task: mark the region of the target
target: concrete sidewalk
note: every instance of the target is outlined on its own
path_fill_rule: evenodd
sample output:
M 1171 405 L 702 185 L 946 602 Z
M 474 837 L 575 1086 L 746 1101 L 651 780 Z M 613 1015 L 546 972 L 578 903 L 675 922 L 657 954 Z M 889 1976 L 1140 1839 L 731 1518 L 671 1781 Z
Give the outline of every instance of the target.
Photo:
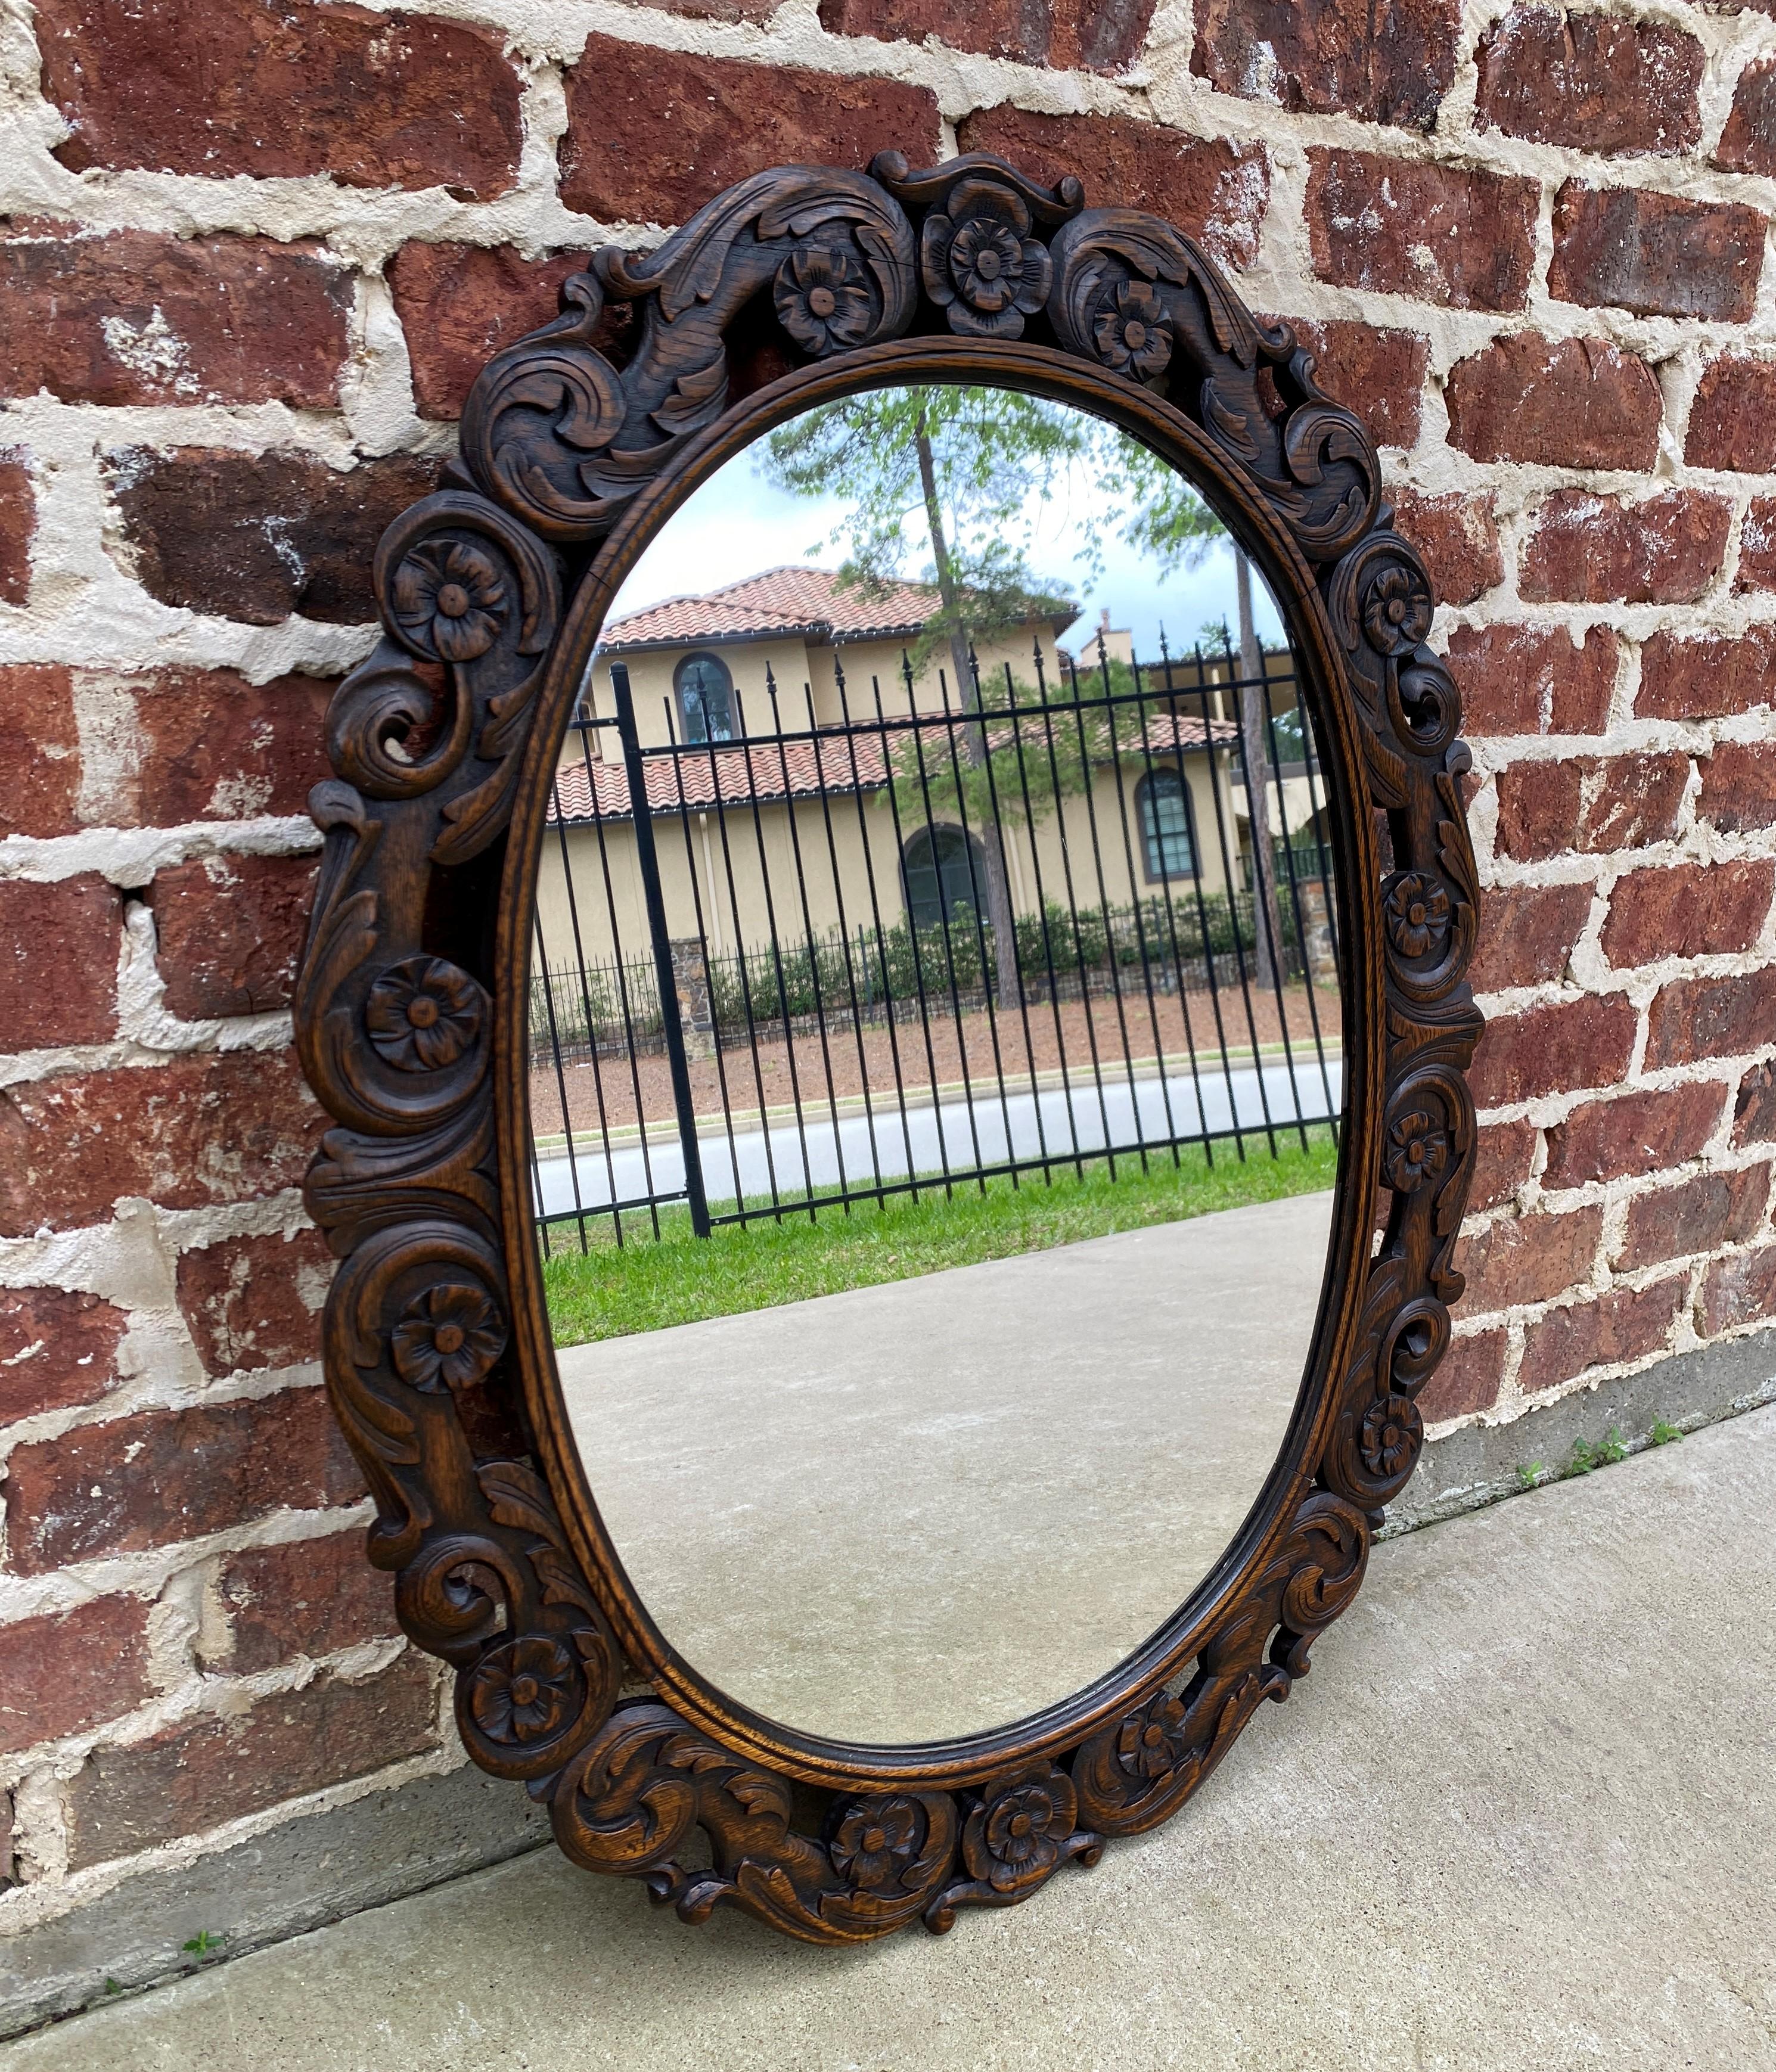
M 0 2048 L 0 2072 L 556 2072 L 556 2068 L 770 2068 L 770 2072 L 1030 2072 L 1030 2068 L 1348 2068 L 1776 2067 L 1776 1408 L 1716 1424 L 1677 1445 L 1382 1545 L 1356 1608 L 1318 1644 L 1315 1673 L 1282 1708 L 1262 1713 L 1193 1806 L 1156 1835 L 1111 1847 L 1098 1870 L 1065 1874 L 1025 1907 L 966 1918 L 942 1941 L 912 1932 L 860 1952 L 808 1951 L 734 1918 L 694 1930 L 651 1910 L 637 1889 L 582 1875 L 548 1853 L 526 1857 Z

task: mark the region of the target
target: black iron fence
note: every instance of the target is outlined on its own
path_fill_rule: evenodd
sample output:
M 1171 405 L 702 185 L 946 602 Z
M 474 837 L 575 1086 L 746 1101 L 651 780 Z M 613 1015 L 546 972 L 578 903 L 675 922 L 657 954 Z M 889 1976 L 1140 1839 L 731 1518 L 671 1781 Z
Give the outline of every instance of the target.
M 1240 680 L 1231 655 L 1118 663 L 1102 643 L 1089 670 L 1033 652 L 1034 682 L 972 670 L 965 706 L 940 668 L 924 696 L 911 660 L 857 701 L 840 666 L 829 693 L 737 692 L 732 738 L 684 741 L 668 702 L 661 740 L 643 743 L 626 667 L 612 667 L 615 717 L 578 718 L 558 769 L 540 897 L 530 1001 L 535 1211 L 546 1248 L 685 1214 L 695 1230 L 1009 1176 L 1014 1182 L 1103 1161 L 1265 1149 L 1335 1121 L 1342 1108 L 1334 907 L 1321 771 L 1281 656 L 1263 679 Z

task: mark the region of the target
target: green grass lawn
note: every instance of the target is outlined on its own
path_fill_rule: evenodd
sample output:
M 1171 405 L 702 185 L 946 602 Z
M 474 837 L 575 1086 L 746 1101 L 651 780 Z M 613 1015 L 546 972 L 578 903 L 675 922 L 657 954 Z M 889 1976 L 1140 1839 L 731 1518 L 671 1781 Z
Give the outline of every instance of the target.
M 1330 1187 L 1335 1182 L 1337 1152 L 1323 1124 L 1270 1155 L 1255 1145 L 1242 1163 L 1231 1145 L 1219 1148 L 1211 1167 L 1200 1149 L 1152 1157 L 1145 1174 L 1137 1159 L 1120 1157 L 1112 1179 L 1104 1161 L 1087 1161 L 1083 1179 L 1067 1170 L 1046 1186 L 1040 1175 L 956 1187 L 954 1194 L 895 1198 L 885 1206 L 828 1207 L 817 1217 L 718 1227 L 709 1240 L 696 1240 L 682 1212 L 663 1220 L 660 1241 L 594 1240 L 590 1252 L 559 1252 L 543 1265 L 547 1301 L 557 1344 L 565 1346 L 780 1305 L 853 1288 L 883 1283 Z

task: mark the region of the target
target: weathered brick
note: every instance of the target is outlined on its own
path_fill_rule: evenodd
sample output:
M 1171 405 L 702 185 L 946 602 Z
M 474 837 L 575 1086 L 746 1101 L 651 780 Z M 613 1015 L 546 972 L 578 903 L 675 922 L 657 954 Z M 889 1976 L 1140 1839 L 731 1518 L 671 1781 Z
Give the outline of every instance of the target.
M 1425 1423 L 1433 1424 L 1458 1416 L 1483 1412 L 1497 1402 L 1508 1341 L 1505 1330 L 1498 1329 L 1457 1338 L 1416 1400 Z
M 1746 1242 L 1762 1223 L 1770 1193 L 1770 1166 L 1763 1162 L 1747 1168 L 1701 1174 L 1676 1186 L 1637 1197 L 1629 1203 L 1624 1238 L 1615 1263 L 1619 1272 L 1632 1272 L 1668 1259 L 1713 1251 L 1724 1244 Z
M 79 742 L 69 670 L 57 664 L 0 664 L 0 767 L 6 774 L 0 791 L 0 840 L 15 833 L 49 838 L 73 831 L 80 773 Z
M 1637 1026 L 1634 1009 L 1624 997 L 1588 995 L 1530 1008 L 1518 1014 L 1490 1018 L 1476 1054 L 1471 1079 L 1477 1106 L 1483 1109 L 1563 1091 L 1613 1085 L 1626 1073 Z
M 1765 970 L 1716 978 L 1688 978 L 1666 985 L 1655 997 L 1650 1009 L 1646 1062 L 1649 1070 L 1683 1065 L 1709 1058 L 1741 1055 L 1776 1043 L 1776 970 Z
M 18 449 L 0 448 L 0 604 L 22 605 L 27 602 L 30 590 L 31 549 L 36 527 L 35 494 L 28 460 Z
M 1741 859 L 1710 866 L 1692 863 L 1631 871 L 1616 881 L 1601 937 L 1602 948 L 1611 964 L 1622 970 L 1669 956 L 1684 957 L 1741 952 L 1750 948 L 1762 930 L 1776 886 L 1776 865 L 1767 860 Z
M 1498 1206 L 1515 1195 L 1528 1178 L 1539 1133 L 1533 1124 L 1521 1120 L 1488 1124 L 1477 1130 L 1476 1163 L 1468 1202 L 1469 1208 L 1476 1212 Z
M 935 97 L 927 90 L 890 80 L 853 77 L 670 51 L 593 34 L 567 76 L 568 132 L 561 149 L 561 194 L 565 205 L 610 221 L 680 222 L 726 187 L 760 170 L 785 163 L 866 166 L 877 150 L 892 146 L 918 165 L 934 164 L 941 155 Z
M 1430 130 L 1453 77 L 1461 19 L 1459 0 L 1379 0 L 1379 4 L 1359 5 L 1354 0 L 1196 0 L 1192 69 L 1221 92 L 1270 102 L 1294 112 L 1346 114 L 1365 121 Z
M 103 1395 L 116 1378 L 116 1352 L 130 1322 L 125 1312 L 92 1293 L 53 1288 L 0 1289 L 0 1427 L 45 1411 L 88 1404 Z
M 1503 1219 L 1459 1241 L 1453 1264 L 1468 1281 L 1462 1313 L 1469 1316 L 1548 1300 L 1571 1286 L 1589 1281 L 1602 1231 L 1602 1206 L 1594 1203 L 1566 1214 L 1539 1213 Z
M 1594 1367 L 1626 1363 L 1641 1359 L 1666 1345 L 1687 1285 L 1681 1278 L 1657 1283 L 1643 1291 L 1616 1289 L 1598 1298 L 1551 1312 L 1528 1328 L 1519 1381 L 1520 1392 L 1527 1396 L 1554 1388 Z
M 1776 61 L 1766 57 L 1746 64 L 1737 83 L 1732 109 L 1715 156 L 1715 163 L 1728 170 L 1767 176 L 1776 170 Z
M 1608 155 L 1674 153 L 1693 148 L 1700 134 L 1697 91 L 1705 60 L 1696 38 L 1671 25 L 1523 1 L 1490 27 L 1479 47 L 1476 127 Z
M 1351 151 L 1312 149 L 1306 207 L 1314 270 L 1320 278 L 1369 292 L 1396 293 L 1453 307 L 1504 310 L 1523 307 L 1531 272 L 1538 189 L 1533 180 Z
M 1547 982 L 1561 977 L 1572 948 L 1589 918 L 1593 895 L 1589 885 L 1488 888 L 1482 892 L 1478 947 L 1469 977 L 1475 993 L 1482 993 Z
M 1701 763 L 1702 786 L 1697 807 L 1698 816 L 1724 832 L 1745 832 L 1776 824 L 1776 743 L 1721 742 Z
M 1666 1092 L 1637 1092 L 1582 1104 L 1547 1133 L 1548 1157 L 1542 1183 L 1552 1190 L 1639 1175 L 1685 1163 L 1700 1154 L 1720 1121 L 1725 1089 L 1720 1081 L 1685 1084 Z
M 295 407 L 327 408 L 337 404 L 339 372 L 347 358 L 352 294 L 350 272 L 314 247 L 231 235 L 181 239 L 130 228 L 98 235 L 14 234 L 0 244 L 0 384 L 8 397 L 28 397 L 43 389 L 64 401 L 105 405 L 284 402 Z
M 1577 487 L 1556 491 L 1542 502 L 1523 553 L 1519 586 L 1523 597 L 1533 602 L 1694 602 L 1722 565 L 1731 518 L 1731 506 L 1722 499 L 1695 491 L 1671 489 L 1630 504 Z
M 1762 267 L 1766 220 L 1758 211 L 1740 205 L 1692 202 L 1638 188 L 1595 188 L 1568 180 L 1556 195 L 1554 213 L 1554 249 L 1549 271 L 1549 294 L 1556 299 L 1594 306 L 1616 306 L 1637 313 L 1744 323 L 1752 314 Z
M 213 1376 L 310 1360 L 319 1356 L 318 1317 L 336 1264 L 319 1231 L 304 1228 L 289 1238 L 277 1234 L 223 1240 L 181 1254 L 177 1268 L 177 1298 L 206 1370 Z
M 437 462 L 403 454 L 368 462 L 343 474 L 307 454 L 181 449 L 164 455 L 133 449 L 109 456 L 113 491 L 144 587 L 163 602 L 260 624 L 276 624 L 294 612 L 328 623 L 363 623 L 376 617 L 371 582 L 372 557 L 381 532 L 409 504 L 433 491 L 438 471 Z
M 1690 466 L 1738 472 L 1766 473 L 1776 469 L 1776 362 L 1727 353 L 1712 359 L 1704 368 L 1692 404 L 1686 436 L 1685 458 Z
M 150 1694 L 146 1672 L 147 1606 L 134 1598 L 111 1595 L 92 1598 L 66 1613 L 30 1618 L 0 1626 L 0 1752 L 8 1753 L 80 1732 L 130 1712 Z
M 1709 1267 L 1704 1281 L 1699 1306 L 1698 1331 L 1706 1338 L 1776 1313 L 1776 1244 L 1770 1244 L 1714 1263 Z
M 1030 176 L 1050 186 L 1070 172 L 1083 179 L 1089 204 L 1116 203 L 1155 212 L 1200 241 L 1217 259 L 1238 268 L 1250 267 L 1256 257 L 1269 194 L 1268 160 L 1261 148 L 1190 136 L 1163 124 L 1104 116 L 1088 120 L 1037 113 L 1002 104 L 965 116 L 957 129 L 962 150 L 990 151 L 1009 160 Z
M 71 127 L 55 154 L 72 170 L 138 167 L 222 179 L 241 174 L 260 179 L 326 174 L 348 187 L 417 189 L 441 185 L 462 199 L 490 199 L 515 184 L 521 138 L 518 78 L 495 32 L 454 23 L 285 0 L 274 10 L 248 0 L 40 0 L 35 13 L 45 91 Z
M 492 356 L 557 316 L 561 283 L 588 264 L 584 250 L 527 261 L 511 245 L 489 248 L 415 241 L 404 245 L 388 264 L 388 276 L 396 308 L 405 335 L 418 413 L 427 418 L 456 419 L 474 378 Z
M 1515 461 L 1572 468 L 1648 471 L 1657 459 L 1663 401 L 1657 382 L 1642 360 L 1604 339 L 1549 339 L 1536 332 L 1507 334 L 1452 368 L 1446 388 L 1451 442 L 1482 461 Z
M 1734 582 L 1736 594 L 1776 590 L 1776 498 L 1753 498 L 1741 521 L 1740 552 Z
M 299 1182 L 323 1124 L 323 1112 L 303 1085 L 291 1051 L 185 1054 L 159 1065 L 32 1080 L 0 1089 L 0 1235 L 21 1235 L 39 1229 L 77 1227 L 108 1217 L 116 1199 L 145 1195 L 169 1207 L 194 1207 L 264 1196 Z
M 1033 64 L 1114 72 L 1126 68 L 1142 47 L 1154 0 L 1087 0 L 1079 7 L 1051 7 L 1046 0 L 973 0 L 960 9 L 939 0 L 820 0 L 821 26 L 835 35 L 874 38 L 886 42 L 920 43 L 933 36 L 951 47 Z
M 192 859 L 158 872 L 148 892 L 158 938 L 158 966 L 165 984 L 166 1005 L 175 1016 L 188 1020 L 265 1013 L 290 1004 L 319 865 L 314 857 L 238 855 Z
M 408 1650 L 385 1670 L 357 1683 L 325 1672 L 300 1689 L 261 1697 L 249 1711 L 187 1721 L 153 1738 L 124 1747 L 97 1749 L 68 1786 L 68 1861 L 76 1870 L 212 1828 L 269 1806 L 364 1774 L 430 1749 L 437 1741 L 431 1675 L 422 1658 Z
M 320 1388 L 302 1386 L 273 1395 L 175 1411 L 145 1411 L 15 1448 L 8 1464 L 8 1548 L 11 1567 L 20 1574 L 39 1573 L 99 1555 L 138 1551 L 218 1532 L 279 1508 L 306 1510 L 354 1503 L 364 1494 L 364 1483 Z
M 220 1593 L 229 1616 L 233 1644 L 226 1666 L 243 1675 L 269 1668 L 300 1655 L 318 1658 L 397 1632 L 392 1583 L 386 1572 L 372 1568 L 366 1557 L 363 1531 L 353 1531 L 246 1551 L 228 1558 Z
M 1606 852 L 1670 839 L 1675 833 L 1688 776 L 1688 758 L 1679 752 L 1652 752 L 1617 757 L 1531 762 L 1508 765 L 1498 774 L 1498 846 L 1502 853 L 1522 861 L 1540 860 L 1571 849 L 1585 853 Z
M 0 1039 L 10 1050 L 105 1042 L 116 1035 L 117 975 L 123 911 L 118 894 L 105 879 L 89 873 L 49 883 L 0 880 Z
M 1423 391 L 1429 365 L 1429 339 L 1420 333 L 1341 319 L 1315 320 L 1289 318 L 1297 343 L 1316 356 L 1318 378 L 1328 393 L 1356 412 L 1378 445 L 1411 448 L 1418 438 L 1421 424 Z
M 1637 718 L 1701 720 L 1745 712 L 1770 703 L 1776 693 L 1776 628 L 1760 625 L 1740 635 L 1704 635 L 1688 638 L 1664 630 L 1652 635 L 1642 647 L 1641 682 L 1634 705 Z
M 1395 508 L 1396 529 L 1416 547 L 1424 561 L 1437 601 L 1451 605 L 1469 604 L 1503 580 L 1503 559 L 1490 495 L 1455 492 L 1432 495 L 1395 487 L 1388 494 Z
M 1502 621 L 1479 627 L 1459 627 L 1450 635 L 1447 660 L 1462 694 L 1464 730 L 1478 735 L 1566 734 L 1601 732 L 1606 724 L 1618 668 L 1618 640 L 1605 627 L 1592 627 L 1577 646 L 1565 629 Z
M 1736 1092 L 1732 1141 L 1736 1145 L 1776 1141 L 1776 1067 L 1766 1063 L 1748 1068 Z

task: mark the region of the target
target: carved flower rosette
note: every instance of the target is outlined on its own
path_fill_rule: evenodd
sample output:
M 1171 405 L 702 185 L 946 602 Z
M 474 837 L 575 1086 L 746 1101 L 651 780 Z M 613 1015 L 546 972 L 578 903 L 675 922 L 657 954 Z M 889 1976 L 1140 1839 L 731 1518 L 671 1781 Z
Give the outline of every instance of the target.
M 368 1556 L 393 1574 L 405 1630 L 456 1670 L 458 1728 L 479 1765 L 528 1785 L 575 1862 L 635 1879 L 691 1922 L 728 1905 L 810 1942 L 848 1942 L 1022 1900 L 1116 1837 L 1156 1825 L 1198 1788 L 1265 1700 L 1281 1700 L 1361 1582 L 1372 1531 L 1422 1451 L 1421 1391 L 1449 1343 L 1453 1250 L 1474 1159 L 1474 1112 L 1464 1075 L 1480 1027 L 1466 983 L 1478 906 L 1454 683 L 1431 644 L 1435 602 L 1419 557 L 1392 528 L 1372 442 L 1326 393 L 1287 326 L 1259 323 L 1211 259 L 1174 226 L 976 154 L 923 172 L 886 153 L 867 171 L 782 167 L 741 182 L 646 254 L 605 250 L 562 288 L 560 316 L 490 360 L 464 408 L 459 458 L 383 537 L 373 569 L 383 637 L 336 693 L 327 726 L 334 776 L 311 796 L 327 847 L 295 1005 L 299 1055 L 329 1120 L 306 1194 L 339 1261 L 324 1325 L 329 1394 L 376 1500 Z M 738 427 L 783 421 L 799 383 L 903 380 L 911 368 L 936 379 L 1018 381 L 1112 416 L 1198 479 L 1285 598 L 1328 778 L 1346 970 L 1381 974 L 1373 993 L 1347 986 L 1342 1222 L 1329 1306 L 1289 1448 L 1233 1559 L 1111 1683 L 1041 1722 L 906 1765 L 746 1720 L 661 1657 L 578 1489 L 548 1440 L 555 1385 L 529 1240 L 521 1059 L 527 930 L 549 768 L 607 596 L 604 541 Z M 1378 1186 L 1391 1207 L 1375 1246 L 1369 1207 Z

